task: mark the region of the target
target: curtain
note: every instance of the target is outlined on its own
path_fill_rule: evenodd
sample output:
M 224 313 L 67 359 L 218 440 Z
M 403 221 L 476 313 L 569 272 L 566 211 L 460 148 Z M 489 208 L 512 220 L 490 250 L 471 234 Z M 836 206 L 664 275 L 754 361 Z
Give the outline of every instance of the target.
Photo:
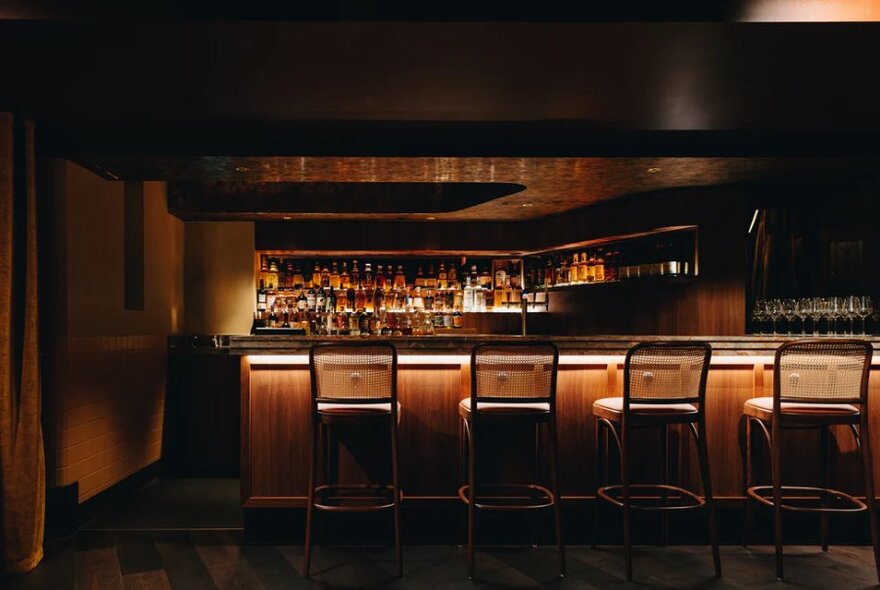
M 37 308 L 37 249 L 34 138 L 32 123 L 10 113 L 0 112 L 0 551 L 5 571 L 17 573 L 32 570 L 42 559 L 43 530 L 45 506 L 45 467 L 41 425 Z

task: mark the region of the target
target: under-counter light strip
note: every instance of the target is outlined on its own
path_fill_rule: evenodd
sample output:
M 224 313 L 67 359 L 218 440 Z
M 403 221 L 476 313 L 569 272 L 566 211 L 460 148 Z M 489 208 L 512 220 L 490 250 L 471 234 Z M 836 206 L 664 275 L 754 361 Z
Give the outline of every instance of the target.
M 427 354 L 400 354 L 398 358 L 398 365 L 461 365 L 469 362 L 470 355 L 454 354 L 431 355 Z M 618 364 L 623 365 L 625 359 L 624 355 L 560 355 L 560 365 L 599 365 Z M 775 360 L 773 355 L 716 355 L 711 358 L 711 365 L 754 365 L 759 364 L 772 365 Z M 248 355 L 248 360 L 251 365 L 308 365 L 309 358 L 307 354 L 295 355 Z M 880 355 L 876 355 L 873 361 L 872 365 L 880 365 Z

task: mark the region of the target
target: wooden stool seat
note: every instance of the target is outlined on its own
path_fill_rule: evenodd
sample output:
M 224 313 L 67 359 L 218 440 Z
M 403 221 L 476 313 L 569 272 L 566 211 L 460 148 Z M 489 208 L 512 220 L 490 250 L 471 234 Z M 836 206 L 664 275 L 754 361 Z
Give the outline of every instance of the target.
M 339 414 L 360 416 L 365 414 L 369 415 L 374 414 L 382 415 L 391 413 L 391 403 L 343 403 L 321 402 L 317 404 L 317 410 L 319 414 Z M 400 402 L 397 402 L 398 418 L 400 410 Z
M 796 415 L 800 417 L 814 416 L 820 419 L 829 417 L 846 416 L 858 418 L 859 410 L 856 406 L 849 404 L 782 402 L 781 413 L 785 415 Z M 773 419 L 774 397 L 760 397 L 750 399 L 744 402 L 744 414 L 768 422 Z
M 633 414 L 662 415 L 668 415 L 695 414 L 699 411 L 695 405 L 687 403 L 651 404 L 630 403 L 630 409 Z M 623 397 L 610 397 L 608 398 L 602 398 L 594 401 L 592 411 L 595 416 L 600 416 L 615 421 L 620 421 L 623 415 L 624 407 Z
M 503 402 L 477 402 L 478 412 L 489 414 L 549 414 L 550 410 L 550 404 L 541 402 L 524 403 L 520 402 L 507 403 Z M 459 405 L 459 413 L 463 415 L 471 413 L 471 398 L 463 398 Z

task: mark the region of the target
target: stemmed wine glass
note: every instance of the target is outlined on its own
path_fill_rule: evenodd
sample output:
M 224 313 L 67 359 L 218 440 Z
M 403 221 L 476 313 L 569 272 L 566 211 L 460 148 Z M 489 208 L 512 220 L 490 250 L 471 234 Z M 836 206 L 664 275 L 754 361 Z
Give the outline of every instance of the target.
M 861 335 L 866 335 L 866 319 L 871 316 L 874 310 L 872 299 L 868 296 L 861 296 L 856 298 L 855 314 L 861 319 L 862 327 Z
M 757 299 L 754 303 L 751 316 L 757 333 L 760 334 L 765 334 L 763 322 L 767 319 L 767 310 L 766 301 L 763 299 Z
M 810 311 L 810 316 L 813 322 L 813 336 L 820 336 L 819 326 L 821 319 L 825 313 L 825 308 L 827 304 L 826 299 L 816 297 L 812 299 L 812 303 Z
M 830 297 L 825 300 L 824 310 L 824 315 L 828 324 L 828 335 L 836 335 L 838 306 L 838 298 L 834 297 Z
M 793 299 L 784 299 L 779 302 L 780 307 L 780 311 L 786 320 L 787 334 L 791 335 L 794 320 L 796 316 L 796 301 Z
M 777 321 L 782 315 L 782 309 L 780 301 L 775 299 L 771 299 L 766 302 L 767 315 L 771 318 L 772 324 L 772 334 L 777 336 Z
M 812 313 L 814 301 L 810 298 L 802 298 L 796 301 L 795 311 L 797 316 L 801 322 L 802 330 L 801 335 L 806 336 L 806 320 Z

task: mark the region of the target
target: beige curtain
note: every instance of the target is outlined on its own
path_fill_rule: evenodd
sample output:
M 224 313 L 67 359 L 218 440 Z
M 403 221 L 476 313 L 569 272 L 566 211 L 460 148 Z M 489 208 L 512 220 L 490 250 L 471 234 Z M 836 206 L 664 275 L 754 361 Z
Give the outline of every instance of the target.
M 24 572 L 33 569 L 41 561 L 45 504 L 45 468 L 41 424 L 37 307 L 37 236 L 33 124 L 9 113 L 0 112 L 0 554 L 6 572 Z

